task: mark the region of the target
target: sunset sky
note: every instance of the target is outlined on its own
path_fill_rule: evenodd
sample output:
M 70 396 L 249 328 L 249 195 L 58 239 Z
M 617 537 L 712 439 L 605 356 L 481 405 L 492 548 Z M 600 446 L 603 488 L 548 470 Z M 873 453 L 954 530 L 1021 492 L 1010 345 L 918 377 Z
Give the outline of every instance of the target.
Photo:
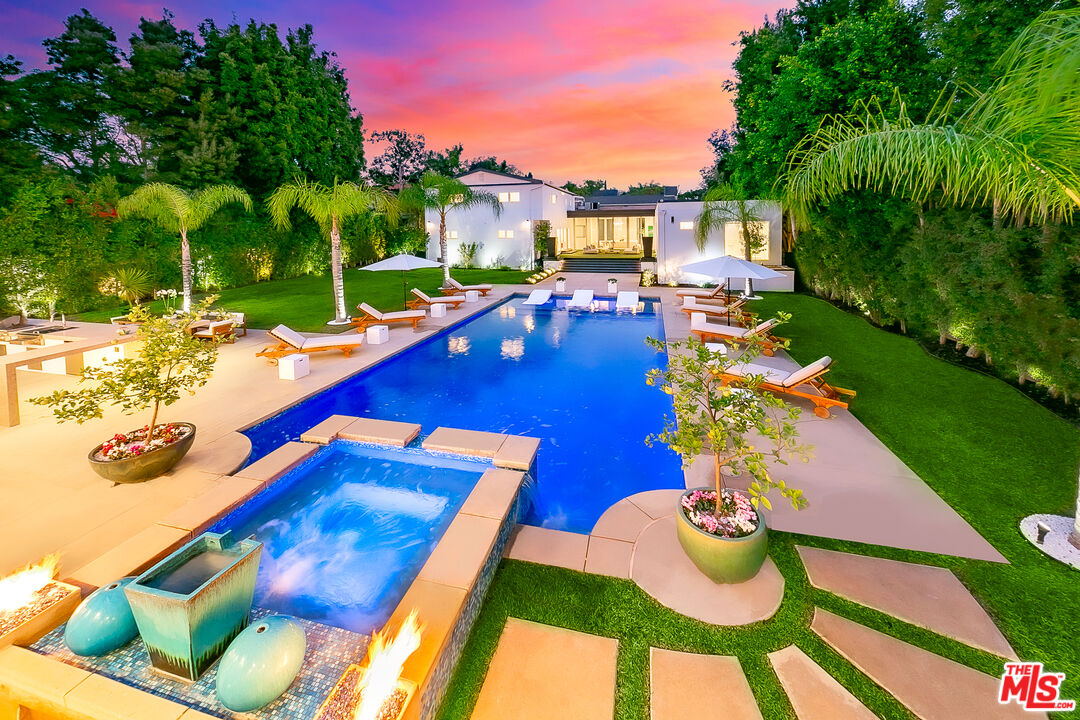
M 729 96 L 721 87 L 730 74 L 740 30 L 750 30 L 787 3 L 770 0 L 736 0 L 711 2 L 596 0 L 589 2 L 520 0 L 514 3 L 482 1 L 398 2 L 204 0 L 167 4 L 181 27 L 192 29 L 206 16 L 221 24 L 253 17 L 284 29 L 311 22 L 319 48 L 335 51 L 347 72 L 353 104 L 364 116 L 367 130 L 401 128 L 425 134 L 429 148 L 442 148 L 461 141 L 467 157 L 493 154 L 555 183 L 599 177 L 618 187 L 652 180 L 689 189 L 700 184 L 699 169 L 710 160 L 706 138 L 714 128 L 728 127 L 734 118 Z M 85 6 L 113 27 L 123 51 L 140 15 L 159 18 L 163 2 L 101 1 L 0 0 L 0 54 L 13 53 L 30 68 L 44 65 L 42 39 L 61 33 L 63 18 Z

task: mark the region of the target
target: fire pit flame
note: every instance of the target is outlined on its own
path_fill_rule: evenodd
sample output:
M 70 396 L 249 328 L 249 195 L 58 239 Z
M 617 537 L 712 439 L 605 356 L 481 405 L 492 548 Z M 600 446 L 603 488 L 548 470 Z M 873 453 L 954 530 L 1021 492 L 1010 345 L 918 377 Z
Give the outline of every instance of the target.
M 409 656 L 419 648 L 423 626 L 418 622 L 417 613 L 414 609 L 407 617 L 393 639 L 388 642 L 385 633 L 375 633 L 370 643 L 367 658 L 367 668 L 359 684 L 360 690 L 360 701 L 355 711 L 354 720 L 380 720 L 384 715 L 384 705 L 393 698 L 405 663 Z
M 32 603 L 40 590 L 50 583 L 54 578 L 59 560 L 59 553 L 53 553 L 42 559 L 39 563 L 29 565 L 0 580 L 0 614 L 9 613 L 16 611 Z

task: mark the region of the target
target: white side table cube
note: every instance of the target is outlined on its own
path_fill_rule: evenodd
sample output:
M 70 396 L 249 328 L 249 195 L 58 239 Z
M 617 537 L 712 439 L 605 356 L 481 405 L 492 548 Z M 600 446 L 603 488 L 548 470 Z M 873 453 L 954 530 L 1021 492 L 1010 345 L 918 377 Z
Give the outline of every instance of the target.
M 278 369 L 279 379 L 288 380 L 297 380 L 310 374 L 309 360 L 309 356 L 301 353 L 297 353 L 281 357 L 278 362 Z
M 430 317 L 437 318 L 445 317 L 447 312 L 447 303 L 433 303 L 430 307 Z
M 466 302 L 469 303 L 476 303 L 479 299 L 480 295 L 479 291 L 474 290 L 470 290 L 465 292 Z
M 366 342 L 373 345 L 388 342 L 389 329 L 387 325 L 374 325 L 367 328 L 366 335 Z

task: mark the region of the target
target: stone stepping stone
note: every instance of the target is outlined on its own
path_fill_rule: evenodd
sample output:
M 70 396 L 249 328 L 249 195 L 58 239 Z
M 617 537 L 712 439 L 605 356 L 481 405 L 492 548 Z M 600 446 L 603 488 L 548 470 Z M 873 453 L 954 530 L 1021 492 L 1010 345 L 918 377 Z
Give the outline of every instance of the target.
M 767 655 L 792 705 L 799 720 L 878 720 L 876 716 L 834 678 L 796 646 L 792 645 Z
M 471 716 L 472 720 L 549 720 L 553 718 L 572 718 L 576 720 L 609 720 L 613 717 L 618 645 L 617 640 L 550 626 L 510 617 L 505 625 Z
M 677 538 L 674 515 L 669 515 L 648 526 L 640 535 L 634 547 L 630 576 L 638 586 L 663 605 L 679 613 L 708 623 L 720 625 L 742 625 L 765 620 L 773 616 L 783 601 L 784 579 L 771 559 L 767 558 L 758 575 L 748 581 L 737 584 L 716 584 L 698 570 L 686 555 Z
M 723 709 L 717 714 L 725 720 L 763 720 L 748 682 L 736 657 L 679 652 L 651 647 L 650 652 L 650 696 L 651 720 L 685 720 L 709 715 L 703 709 Z M 547 717 L 570 717 L 551 715 Z
M 982 720 L 993 720 L 1046 718 L 1045 714 L 1025 712 L 1018 704 L 1000 705 L 997 701 L 1000 679 L 983 673 L 816 607 L 811 629 L 848 660 L 923 720 L 955 720 L 959 718 L 978 718 Z
M 982 607 L 954 574 L 947 569 L 892 560 L 800 546 L 798 550 L 812 585 L 932 631 L 1005 658 L 1016 659 L 1015 652 Z

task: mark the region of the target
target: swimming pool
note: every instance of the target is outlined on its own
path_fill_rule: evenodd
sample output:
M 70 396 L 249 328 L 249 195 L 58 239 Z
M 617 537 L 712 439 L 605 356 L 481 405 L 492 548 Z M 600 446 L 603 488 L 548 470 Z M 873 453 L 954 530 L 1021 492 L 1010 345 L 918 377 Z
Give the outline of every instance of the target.
M 483 472 L 492 467 L 489 463 L 436 455 L 416 449 L 388 449 L 336 440 L 212 527 L 216 533 L 231 529 L 238 539 L 253 535 L 263 544 L 254 605 L 365 634 L 383 627 Z
M 651 489 L 684 487 L 679 457 L 662 446 L 645 447 L 644 436 L 662 429 L 662 416 L 672 410 L 669 397 L 644 383 L 646 371 L 665 362 L 644 340 L 665 335 L 658 303 L 646 299 L 643 311 L 633 314 L 604 309 L 609 303 L 597 303 L 598 311 L 566 310 L 564 298 L 539 307 L 525 306 L 518 296 L 445 331 L 245 431 L 252 441 L 254 460 L 301 434 L 334 413 L 420 423 L 427 433 L 440 426 L 541 437 L 531 505 L 525 523 L 587 533 L 607 507 L 628 495 Z

